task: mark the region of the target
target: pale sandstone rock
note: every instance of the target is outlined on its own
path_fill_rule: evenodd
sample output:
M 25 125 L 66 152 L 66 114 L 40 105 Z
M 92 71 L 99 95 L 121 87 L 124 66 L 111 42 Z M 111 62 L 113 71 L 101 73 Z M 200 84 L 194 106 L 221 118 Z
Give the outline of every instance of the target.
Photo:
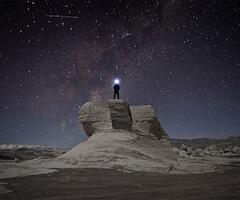
M 133 122 L 133 128 L 139 131 L 144 134 L 146 134 L 150 136 L 154 136 L 158 138 L 159 139 L 168 139 L 168 136 L 164 129 L 162 128 L 160 123 L 157 118 L 153 109 L 150 105 L 145 105 L 141 106 L 130 106 L 131 113 Z
M 80 109 L 79 118 L 81 122 L 88 137 L 91 136 L 97 132 L 101 132 L 113 130 L 124 130 L 129 131 L 136 134 L 144 135 L 155 138 L 164 140 L 168 140 L 168 135 L 161 126 L 155 114 L 153 109 L 150 105 L 140 106 L 131 106 L 130 108 L 128 103 L 121 99 L 112 99 L 107 102 L 88 102 L 83 105 Z

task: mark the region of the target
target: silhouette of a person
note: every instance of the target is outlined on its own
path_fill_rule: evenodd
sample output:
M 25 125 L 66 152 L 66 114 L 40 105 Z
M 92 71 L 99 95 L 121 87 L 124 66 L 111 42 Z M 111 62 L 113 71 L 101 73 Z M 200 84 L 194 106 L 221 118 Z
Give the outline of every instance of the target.
M 118 99 L 119 99 L 119 95 L 120 85 L 116 83 L 116 85 L 115 83 L 113 87 L 114 91 L 114 100 L 116 98 L 116 94 Z

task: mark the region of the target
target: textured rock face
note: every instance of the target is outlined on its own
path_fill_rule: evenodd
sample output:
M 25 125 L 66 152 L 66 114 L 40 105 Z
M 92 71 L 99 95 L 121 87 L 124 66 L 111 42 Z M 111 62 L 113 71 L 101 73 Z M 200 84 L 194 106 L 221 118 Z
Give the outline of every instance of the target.
M 132 131 L 132 120 L 131 113 L 129 107 L 129 105 L 124 101 L 120 99 L 121 100 L 109 100 L 110 116 L 111 116 L 112 124 L 113 129 L 122 129 L 130 131 Z
M 111 119 L 110 115 L 110 112 L 108 104 L 91 102 L 88 102 L 81 106 L 79 115 L 80 121 L 81 122 L 88 137 L 89 137 L 95 133 L 95 132 L 113 128 L 112 127 Z
M 158 120 L 157 119 L 153 109 L 150 105 L 145 105 L 143 106 L 131 106 L 130 108 L 133 121 L 133 127 L 143 133 L 150 135 L 155 136 L 159 139 L 168 139 L 168 135 L 167 134 L 161 126 Z
M 150 105 L 142 106 L 131 106 L 130 108 L 128 103 L 121 99 L 112 99 L 107 102 L 103 103 L 89 102 L 83 105 L 80 110 L 80 122 L 82 123 L 87 136 L 91 137 L 90 136 L 97 132 L 101 132 L 115 130 L 120 130 L 118 129 L 125 130 L 131 132 L 158 138 L 159 139 L 169 139 L 166 133 L 161 126 L 155 115 L 154 111 Z

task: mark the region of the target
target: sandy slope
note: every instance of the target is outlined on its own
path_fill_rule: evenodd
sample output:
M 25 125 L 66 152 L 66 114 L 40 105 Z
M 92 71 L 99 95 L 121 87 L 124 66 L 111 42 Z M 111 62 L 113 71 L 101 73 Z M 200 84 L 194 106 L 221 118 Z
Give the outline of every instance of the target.
M 177 155 L 171 150 L 171 146 L 168 142 L 160 141 L 156 139 L 147 138 L 146 136 L 142 136 L 126 131 L 115 131 L 113 132 L 104 132 L 95 134 L 90 138 L 86 141 L 78 145 L 66 153 L 59 157 L 59 159 L 67 160 L 70 162 L 76 162 L 87 167 L 95 167 L 108 168 L 117 167 L 124 168 L 129 170 L 144 171 L 148 171 L 157 170 L 162 172 L 168 170 L 170 166 L 177 165 Z

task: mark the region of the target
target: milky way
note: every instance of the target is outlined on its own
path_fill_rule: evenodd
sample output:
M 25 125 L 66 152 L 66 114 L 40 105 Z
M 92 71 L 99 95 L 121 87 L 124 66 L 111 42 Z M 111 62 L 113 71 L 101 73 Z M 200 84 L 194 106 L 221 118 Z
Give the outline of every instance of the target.
M 112 82 L 115 78 L 121 79 L 120 97 L 126 100 L 132 105 L 151 104 L 154 108 L 163 126 L 171 137 L 226 137 L 240 135 L 240 95 L 239 91 L 240 83 L 240 22 L 239 18 L 240 8 L 238 0 L 222 1 L 175 0 L 149 1 L 136 0 L 128 1 L 118 0 L 70 1 L 16 1 L 0 1 L 0 64 L 1 68 L 0 81 L 0 109 L 0 143 L 26 143 L 68 147 L 78 143 L 86 138 L 80 126 L 78 119 L 79 107 L 88 100 L 108 99 L 113 97 Z

